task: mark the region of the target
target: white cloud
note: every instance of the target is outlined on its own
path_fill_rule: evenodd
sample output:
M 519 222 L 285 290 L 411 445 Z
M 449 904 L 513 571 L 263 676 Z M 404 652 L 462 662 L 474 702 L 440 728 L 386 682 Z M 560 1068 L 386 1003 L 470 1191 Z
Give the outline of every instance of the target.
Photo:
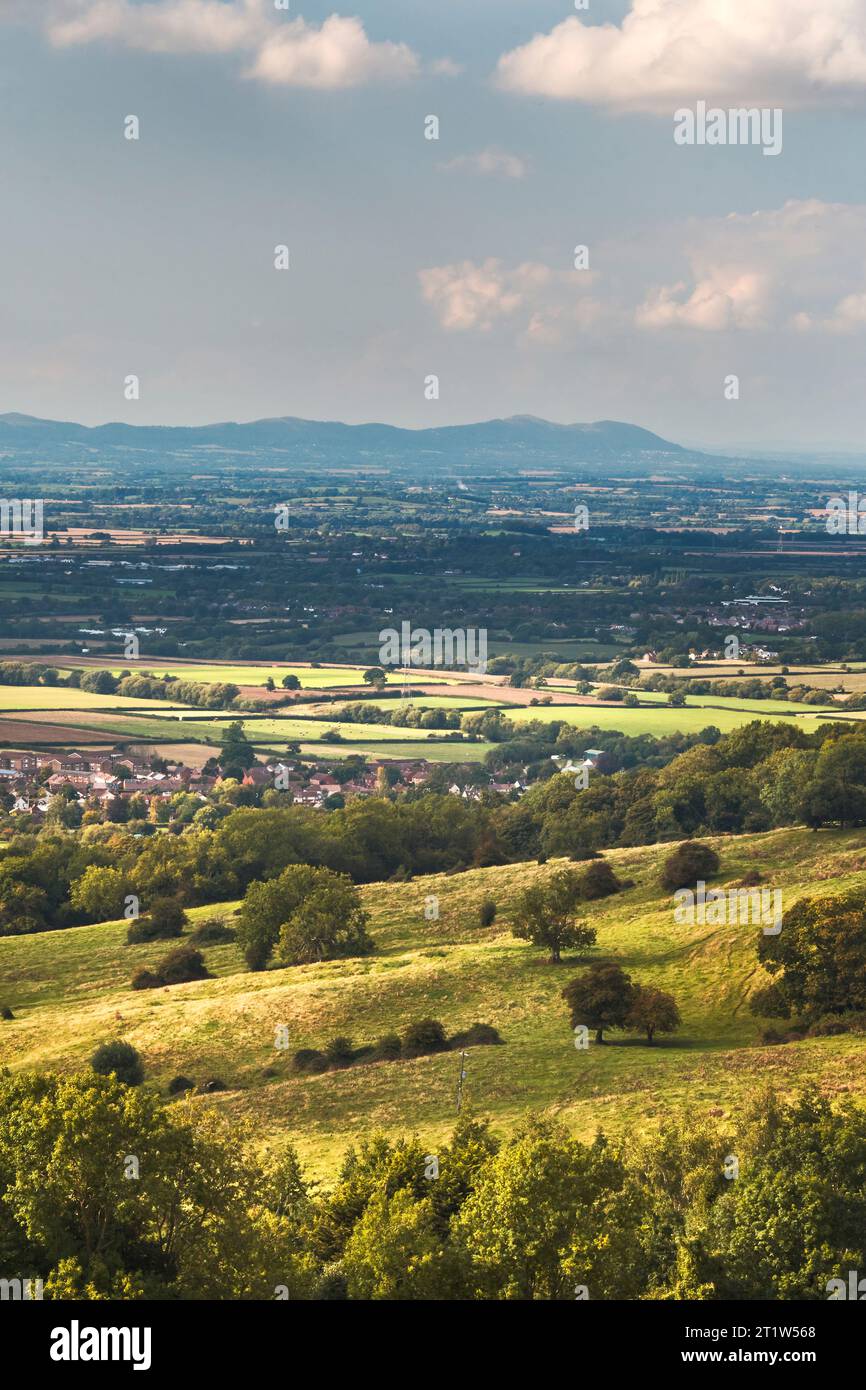
M 702 98 L 712 103 L 807 106 L 866 96 L 866 0 L 696 0 L 635 0 L 621 24 L 587 24 L 574 16 L 499 58 L 497 82 L 508 90 L 630 110 L 669 114 L 673 108 Z
M 645 302 L 636 310 L 635 322 L 642 328 L 690 327 L 711 331 L 721 331 L 734 328 L 755 328 L 764 326 L 768 289 L 766 277 L 756 272 L 723 267 L 697 283 L 690 294 L 684 281 L 670 286 L 663 286 L 650 292 Z
M 218 53 L 249 49 L 267 37 L 270 27 L 260 0 L 242 0 L 228 5 L 221 0 L 157 0 L 153 3 L 134 4 L 129 0 L 74 0 L 66 5 L 64 14 L 48 18 L 47 31 L 50 39 L 58 48 L 100 41 L 112 41 L 132 49 L 180 54 L 189 53 Z
M 425 301 L 433 306 L 443 327 L 450 330 L 482 329 L 489 330 L 497 319 L 513 314 L 521 306 L 527 283 L 536 273 L 547 274 L 546 268 L 526 265 L 508 271 L 497 258 L 489 258 L 480 265 L 470 261 L 426 269 L 419 272 L 422 294 Z
M 308 23 L 301 17 L 289 19 L 277 12 L 268 0 L 154 0 L 139 5 L 129 0 L 66 0 L 59 12 L 46 20 L 46 33 L 57 48 L 102 41 L 149 52 L 176 54 L 240 54 L 248 60 L 245 75 L 269 84 L 322 89 L 348 88 L 372 81 L 403 80 L 419 72 L 419 59 L 405 43 L 370 41 L 360 19 L 332 14 L 319 26 Z
M 866 327 L 866 291 L 847 295 L 841 300 L 832 313 L 824 322 L 825 331 L 838 332 L 852 331 Z
M 499 320 L 511 320 L 528 342 L 557 343 L 571 327 L 588 327 L 602 312 L 601 304 L 584 297 L 595 279 L 590 272 L 562 272 L 537 262 L 525 262 L 510 268 L 497 258 L 490 258 L 479 264 L 469 260 L 419 271 L 422 297 L 434 310 L 442 327 L 449 331 L 490 331 Z
M 707 332 L 783 330 L 845 331 L 866 325 L 863 242 L 866 237 L 866 205 L 825 204 L 817 200 L 790 201 L 778 209 L 697 222 L 688 229 L 685 251 L 692 277 L 650 287 L 635 313 L 635 324 L 646 330 L 685 328 Z
M 459 156 L 449 161 L 440 163 L 437 167 L 444 172 L 465 172 L 488 176 L 501 176 L 513 179 L 521 179 L 526 175 L 528 166 L 521 157 L 493 148 L 489 148 L 477 153 Z
M 300 18 L 284 26 L 281 32 L 273 34 L 261 47 L 247 74 L 269 83 L 328 89 L 355 86 L 373 80 L 401 80 L 415 75 L 419 68 L 418 59 L 406 44 L 387 42 L 374 43 L 369 40 L 359 19 L 331 15 L 317 30 Z
M 660 228 L 657 240 L 636 234 L 615 245 L 603 244 L 592 248 L 593 271 L 575 271 L 531 261 L 510 266 L 498 258 L 428 267 L 419 273 L 421 294 L 446 332 L 482 332 L 506 328 L 524 344 L 563 345 L 591 331 L 600 344 L 605 337 L 641 330 L 643 336 L 673 332 L 704 336 L 749 333 L 790 337 L 791 332 L 839 334 L 866 330 L 866 205 L 828 204 L 815 200 L 791 201 L 777 209 L 688 222 L 684 228 Z M 647 266 L 656 265 L 656 275 L 648 279 Z

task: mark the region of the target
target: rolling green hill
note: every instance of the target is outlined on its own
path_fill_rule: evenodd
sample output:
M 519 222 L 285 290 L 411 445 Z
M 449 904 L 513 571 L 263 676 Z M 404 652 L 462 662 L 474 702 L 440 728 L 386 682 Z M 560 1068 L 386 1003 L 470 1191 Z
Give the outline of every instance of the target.
M 302 1076 L 292 1074 L 290 1056 L 299 1047 L 320 1047 L 336 1034 L 350 1035 L 357 1047 L 424 1017 L 439 1017 L 450 1034 L 477 1021 L 496 1025 L 505 1045 L 470 1050 L 466 1097 L 505 1134 L 531 1109 L 555 1112 L 580 1136 L 655 1123 L 674 1109 L 708 1104 L 728 1115 L 747 1085 L 769 1078 L 783 1089 L 812 1078 L 832 1093 L 866 1094 L 866 1040 L 852 1034 L 766 1047 L 759 1042 L 762 1025 L 748 1010 L 749 993 L 766 979 L 755 961 L 756 927 L 685 927 L 674 924 L 671 898 L 658 887 L 658 867 L 671 845 L 611 851 L 605 855 L 633 888 L 585 909 L 600 938 L 592 958 L 613 957 L 637 980 L 674 993 L 684 1020 L 680 1033 L 651 1047 L 631 1035 L 610 1034 L 610 1045 L 576 1051 L 560 990 L 583 963 L 571 958 L 552 968 L 541 951 L 510 936 L 510 908 L 517 893 L 564 863 L 510 865 L 362 888 L 377 952 L 370 957 L 249 974 L 233 944 L 204 948 L 213 979 L 154 991 L 132 992 L 128 982 L 136 967 L 156 962 L 175 942 L 127 946 L 123 922 L 0 940 L 0 1004 L 13 1008 L 14 1020 L 0 1023 L 0 1066 L 65 1070 L 81 1068 L 99 1042 L 120 1035 L 142 1051 L 150 1084 L 163 1090 L 177 1073 L 200 1083 L 217 1076 L 229 1089 L 197 1101 L 250 1117 L 264 1142 L 292 1138 L 314 1172 L 330 1175 L 352 1138 L 380 1127 L 393 1134 L 415 1130 L 433 1144 L 453 1128 L 458 1057 L 453 1053 Z M 722 859 L 719 887 L 759 868 L 768 886 L 782 888 L 785 907 L 822 886 L 866 885 L 866 831 L 817 833 L 797 829 L 711 840 Z M 477 926 L 477 906 L 483 895 L 495 898 L 499 912 L 491 928 Z M 231 917 L 236 903 L 192 909 L 190 918 Z M 276 1028 L 289 1026 L 289 1053 L 275 1049 Z M 424 918 L 425 899 L 439 896 L 439 921 Z

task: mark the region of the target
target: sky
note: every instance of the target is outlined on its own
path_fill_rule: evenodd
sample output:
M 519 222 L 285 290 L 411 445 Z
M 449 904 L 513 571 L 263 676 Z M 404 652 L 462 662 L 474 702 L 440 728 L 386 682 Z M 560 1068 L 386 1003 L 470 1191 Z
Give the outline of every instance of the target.
M 585 10 L 570 0 L 370 0 L 340 8 L 304 0 L 134 0 L 0 0 L 4 199 L 0 230 L 0 409 L 78 421 L 185 424 L 286 415 L 421 427 L 527 413 L 562 422 L 624 419 L 695 446 L 859 448 L 866 422 L 866 0 L 589 0 Z M 761 143 L 677 143 L 676 128 L 704 102 L 710 111 L 755 106 L 776 122 L 782 150 L 766 154 Z M 288 247 L 288 270 L 274 266 L 279 246 Z M 138 399 L 127 399 L 127 377 L 138 377 Z M 139 139 L 125 138 L 134 115 Z

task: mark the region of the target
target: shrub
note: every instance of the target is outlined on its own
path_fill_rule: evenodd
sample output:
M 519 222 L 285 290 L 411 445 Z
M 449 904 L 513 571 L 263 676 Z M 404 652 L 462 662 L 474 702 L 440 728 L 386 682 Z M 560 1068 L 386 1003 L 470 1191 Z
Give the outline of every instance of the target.
M 157 974 L 146 968 L 143 967 L 136 971 L 131 980 L 131 988 L 135 990 L 140 990 L 160 987 L 163 982 Z
M 194 1089 L 194 1083 L 187 1077 L 180 1075 L 175 1077 L 169 1082 L 167 1090 L 169 1095 L 177 1095 L 188 1091 Z
M 200 1093 L 212 1093 L 227 1090 L 228 1088 L 225 1082 L 219 1078 L 211 1078 L 202 1084 L 199 1088 Z
M 201 953 L 188 946 L 181 946 L 170 952 L 153 970 L 141 968 L 132 976 L 131 987 L 136 990 L 169 986 L 210 977 Z
M 300 1049 L 293 1055 L 293 1065 L 295 1070 L 301 1072 L 319 1073 L 327 1070 L 328 1062 L 323 1052 L 313 1049 Z
M 402 1051 L 402 1046 L 400 1038 L 397 1034 L 392 1033 L 384 1035 L 378 1039 L 373 1048 L 372 1059 L 378 1061 L 390 1061 L 399 1059 Z
M 189 937 L 190 942 L 197 945 L 217 944 L 235 942 L 237 933 L 234 928 L 229 927 L 221 919 L 213 918 L 204 921 L 196 927 Z
M 598 852 L 594 849 L 584 845 L 579 845 L 571 849 L 569 856 L 570 862 L 583 862 L 599 858 Z
M 355 1058 L 355 1053 L 351 1039 L 344 1036 L 337 1036 L 326 1043 L 324 1051 L 329 1066 L 340 1068 L 348 1066 Z
M 866 1029 L 866 1012 L 852 1012 L 844 1014 L 827 1014 L 814 1021 L 807 1029 L 807 1035 L 811 1037 L 832 1036 L 848 1032 L 862 1034 Z
M 415 1057 L 448 1049 L 448 1043 L 443 1025 L 435 1019 L 426 1019 L 409 1025 L 404 1032 L 402 1040 L 402 1054 L 406 1057 Z
M 131 1044 L 118 1040 L 101 1045 L 94 1053 L 91 1059 L 91 1066 L 97 1074 L 106 1076 L 114 1074 L 120 1082 L 132 1086 L 140 1085 L 144 1078 L 144 1067 L 139 1053 Z
M 7 1006 L 3 1006 L 0 1010 L 0 1019 L 7 1021 L 14 1019 L 13 1011 Z
M 591 901 L 601 899 L 621 891 L 622 884 L 611 866 L 604 859 L 599 859 L 590 865 L 580 877 L 580 888 L 581 896 L 584 900 Z
M 694 887 L 699 880 L 705 881 L 718 872 L 720 862 L 717 854 L 707 845 L 699 841 L 688 840 L 681 843 L 664 861 L 660 879 L 662 887 L 670 891 Z
M 175 898 L 165 897 L 155 899 L 148 914 L 132 922 L 127 931 L 127 944 L 137 944 L 162 939 L 169 939 L 181 936 L 187 917 L 179 901 Z
M 497 912 L 497 903 L 491 898 L 485 898 L 481 903 L 478 910 L 479 923 L 481 927 L 487 927 L 491 925 L 495 919 Z
M 807 1030 L 807 1035 L 813 1037 L 834 1036 L 846 1033 L 850 1030 L 846 1019 L 838 1017 L 828 1016 L 810 1025 Z
M 209 978 L 202 953 L 187 946 L 182 946 L 172 951 L 158 964 L 156 972 L 164 985 L 171 985 Z
M 503 1041 L 496 1028 L 491 1025 L 482 1023 L 475 1023 L 465 1030 L 452 1036 L 448 1045 L 455 1050 L 471 1046 L 500 1045 Z

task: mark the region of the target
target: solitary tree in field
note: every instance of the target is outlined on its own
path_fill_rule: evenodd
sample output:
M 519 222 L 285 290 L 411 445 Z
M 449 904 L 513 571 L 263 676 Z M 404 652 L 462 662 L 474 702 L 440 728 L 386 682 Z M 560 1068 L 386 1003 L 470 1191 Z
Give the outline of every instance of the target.
M 624 1028 L 634 999 L 635 988 L 629 976 L 614 962 L 596 962 L 583 974 L 575 978 L 563 989 L 562 995 L 570 1007 L 573 1029 L 582 1025 L 596 1030 L 596 1042 L 602 1045 L 604 1029 Z
M 546 885 L 534 885 L 525 891 L 517 901 L 512 935 L 549 950 L 549 964 L 560 964 L 562 949 L 587 950 L 596 944 L 596 930 L 577 918 L 577 907 L 581 895 L 579 874 L 568 871 L 556 872 Z
M 357 890 L 348 877 L 325 868 L 297 864 L 288 866 L 277 878 L 250 884 L 238 916 L 237 940 L 251 970 L 264 969 L 275 950 L 281 965 L 300 964 L 316 960 L 367 954 L 374 948 L 366 930 L 369 915 L 363 910 Z
M 639 985 L 635 985 L 633 999 L 624 1025 L 629 1029 L 646 1033 L 648 1044 L 653 1045 L 655 1033 L 672 1033 L 680 1026 L 681 1020 L 678 1008 L 673 996 L 656 988 Z

